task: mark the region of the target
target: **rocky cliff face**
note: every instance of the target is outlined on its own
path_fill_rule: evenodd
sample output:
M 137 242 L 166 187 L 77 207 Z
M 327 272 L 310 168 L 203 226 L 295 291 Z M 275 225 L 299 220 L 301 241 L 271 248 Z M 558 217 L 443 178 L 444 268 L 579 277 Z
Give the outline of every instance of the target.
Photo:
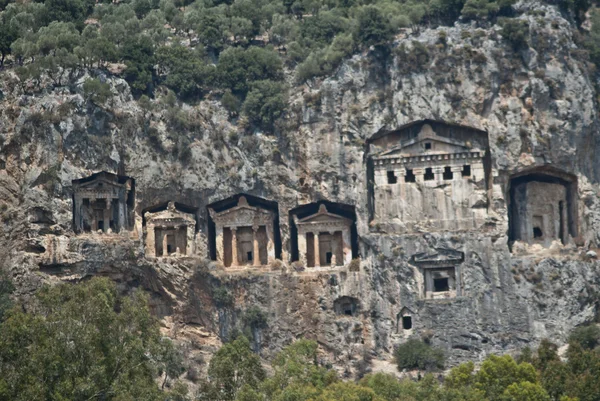
M 596 318 L 600 278 L 594 252 L 600 240 L 600 144 L 597 93 L 589 65 L 574 42 L 572 26 L 553 8 L 532 2 L 519 5 L 530 25 L 529 48 L 516 51 L 500 34 L 500 27 L 480 28 L 468 25 L 405 32 L 389 50 L 372 50 L 348 59 L 334 76 L 293 89 L 288 112 L 273 134 L 246 130 L 245 121 L 230 117 L 217 100 L 207 100 L 195 105 L 171 104 L 159 93 L 151 108 L 139 108 L 123 79 L 93 70 L 110 84 L 114 97 L 102 107 L 84 100 L 82 86 L 88 72 L 63 87 L 19 83 L 12 71 L 2 71 L 0 135 L 2 148 L 0 169 L 1 235 L 0 259 L 18 286 L 18 295 L 26 297 L 44 283 L 81 280 L 90 275 L 110 275 L 126 290 L 139 287 L 149 291 L 156 314 L 163 319 L 165 331 L 185 343 L 190 357 L 210 353 L 236 329 L 250 330 L 256 350 L 267 358 L 296 337 L 317 339 L 325 359 L 351 376 L 373 366 L 387 369 L 394 346 L 412 335 L 425 337 L 445 349 L 452 363 L 532 345 L 546 336 L 560 343 L 574 326 Z M 370 137 L 424 118 L 467 125 L 488 132 L 491 175 L 485 224 L 474 230 L 399 233 L 371 225 L 367 167 Z M 509 249 L 509 177 L 525 169 L 550 165 L 576 176 L 578 236 L 567 245 L 529 246 L 517 243 Z M 259 269 L 228 271 L 209 260 L 207 204 L 242 192 L 278 202 L 283 260 Z M 360 263 L 324 271 L 303 270 L 290 263 L 291 239 L 289 210 L 320 199 L 355 206 Z M 118 235 L 77 234 L 73 233 L 71 181 L 101 170 L 136 178 L 135 229 Z M 142 215 L 147 208 L 172 200 L 197 208 L 198 229 L 196 257 L 153 259 L 144 258 Z M 433 254 L 443 248 L 464 254 L 460 267 L 462 293 L 454 299 L 423 300 L 419 268 L 413 263 L 415 254 Z M 359 300 L 355 316 L 336 315 L 335 301 L 345 296 Z M 412 329 L 400 328 L 403 314 L 412 316 Z

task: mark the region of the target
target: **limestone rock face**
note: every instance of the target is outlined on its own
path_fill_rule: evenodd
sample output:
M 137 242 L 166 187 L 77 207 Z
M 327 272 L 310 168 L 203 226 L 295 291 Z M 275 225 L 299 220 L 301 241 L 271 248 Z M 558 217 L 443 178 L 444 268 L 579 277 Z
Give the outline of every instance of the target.
M 522 1 L 521 10 L 544 10 L 544 15 L 523 13 L 530 26 L 529 49 L 515 52 L 496 26 L 484 29 L 465 24 L 400 34 L 389 51 L 369 50 L 348 59 L 332 77 L 292 88 L 288 112 L 273 133 L 249 132 L 214 99 L 194 105 L 166 106 L 158 98 L 152 111 L 140 109 L 124 80 L 104 75 L 115 97 L 104 106 L 87 103 L 81 94 L 85 73 L 68 87 L 44 87 L 38 92 L 24 92 L 11 70 L 2 71 L 0 110 L 0 261 L 17 285 L 17 295 L 26 298 L 44 283 L 76 281 L 90 275 L 106 275 L 117 281 L 124 292 L 140 286 L 150 293 L 152 310 L 162 319 L 165 332 L 188 344 L 189 354 L 211 353 L 238 328 L 251 333 L 254 347 L 266 359 L 297 337 L 317 339 L 325 359 L 349 376 L 387 365 L 395 347 L 411 335 L 425 337 L 446 351 L 451 364 L 535 345 L 544 337 L 563 343 L 572 327 L 593 320 L 597 314 L 600 264 L 596 256 L 600 237 L 600 143 L 597 95 L 587 61 L 579 56 L 570 25 L 555 8 Z M 413 210 L 437 209 L 449 221 L 452 200 L 473 211 L 472 224 L 436 225 L 427 216 L 411 215 L 409 225 L 402 219 L 377 221 L 369 182 L 370 138 L 424 119 L 460 124 L 487 133 L 488 183 L 459 183 L 469 196 L 455 198 L 443 182 L 427 196 L 418 191 L 407 197 L 392 191 L 385 202 L 420 202 Z M 214 226 L 207 206 L 241 193 L 268 201 L 275 216 L 273 256 L 266 265 L 231 271 L 215 261 Z M 355 218 L 355 259 L 348 263 L 336 257 L 331 269 L 312 269 L 297 261 L 292 236 L 297 235 L 290 210 L 319 200 L 352 206 Z M 134 225 L 118 233 L 74 233 L 72 181 L 104 171 L 135 178 Z M 553 209 L 552 231 L 563 238 L 513 242 L 511 182 L 520 172 L 549 167 L 565 172 L 577 182 L 556 196 L 556 201 L 569 202 L 569 215 Z M 195 233 L 186 237 L 193 255 L 148 259 L 144 253 L 146 237 L 143 211 L 172 201 L 194 209 Z M 428 50 L 424 57 L 414 57 L 417 41 Z M 427 299 L 427 289 L 442 295 Z

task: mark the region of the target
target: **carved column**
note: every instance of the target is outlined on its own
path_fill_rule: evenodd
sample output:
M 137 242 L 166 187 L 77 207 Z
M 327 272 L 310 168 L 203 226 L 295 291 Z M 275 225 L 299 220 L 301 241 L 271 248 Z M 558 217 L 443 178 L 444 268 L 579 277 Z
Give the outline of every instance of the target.
M 147 223 L 146 228 L 146 244 L 145 253 L 147 257 L 156 257 L 155 233 L 155 228 L 153 223 Z
M 461 166 L 451 166 L 451 171 L 453 174 L 453 180 L 456 179 L 462 178 L 462 173 L 463 167 Z
M 231 247 L 232 251 L 232 261 L 231 266 L 238 266 L 238 253 L 237 236 L 236 231 L 237 233 L 237 227 L 231 227 L 232 239 Z
M 270 224 L 266 224 L 265 229 L 266 227 L 267 243 L 267 256 L 268 263 L 270 263 L 274 261 L 276 257 L 275 256 L 275 245 L 273 227 L 272 221 Z
M 106 206 L 106 207 L 103 214 L 104 218 L 104 228 L 103 230 L 105 233 L 109 231 L 110 226 L 112 203 L 112 198 L 105 198 Z
M 299 261 L 305 266 L 307 266 L 307 244 L 306 233 L 302 231 L 298 233 L 297 238 L 298 236 L 298 251 Z
M 424 177 L 425 169 L 423 168 L 415 168 L 417 167 L 413 168 L 413 173 L 415 176 L 415 182 L 420 183 L 421 183 L 424 181 Z
M 162 252 L 163 256 L 168 256 L 168 249 L 167 244 L 168 246 L 167 239 L 167 231 L 163 229 L 162 232 L 162 245 L 163 247 Z
M 253 266 L 260 266 L 261 264 L 260 257 L 260 253 L 258 237 L 258 232 L 259 228 L 258 226 L 254 226 L 252 227 L 253 233 Z
M 433 167 L 434 179 L 435 182 L 442 182 L 443 180 L 444 167 Z
M 320 250 L 319 237 L 319 233 L 315 231 L 314 236 L 314 263 L 314 267 L 320 267 Z
M 342 263 L 345 265 L 349 264 L 352 260 L 352 252 L 351 239 L 350 228 L 348 227 L 343 230 L 342 229 L 343 251 L 343 257 L 344 259 Z
M 223 264 L 224 265 L 225 264 L 224 247 L 224 242 L 223 227 L 220 225 L 216 225 L 215 230 L 215 237 L 216 257 L 217 261 Z

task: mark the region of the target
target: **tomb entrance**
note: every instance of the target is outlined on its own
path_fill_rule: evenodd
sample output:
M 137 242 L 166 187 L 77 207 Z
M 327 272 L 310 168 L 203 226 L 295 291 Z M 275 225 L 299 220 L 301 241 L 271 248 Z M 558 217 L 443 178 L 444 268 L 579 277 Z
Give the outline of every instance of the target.
M 132 177 L 120 176 L 106 172 L 99 172 L 85 178 L 72 181 L 73 189 L 73 223 L 75 232 L 79 233 L 84 232 L 117 232 L 128 229 L 132 226 L 134 202 L 134 181 Z
M 194 243 L 196 223 L 195 216 L 178 209 L 178 205 L 174 202 L 169 202 L 167 206 L 166 210 L 158 210 L 154 212 L 144 212 L 146 241 L 145 244 L 145 253 L 147 257 L 191 256 L 194 254 Z M 192 208 L 184 207 L 187 211 Z
M 273 211 L 257 206 L 250 206 L 245 196 L 240 196 L 236 206 L 219 211 L 209 207 L 209 211 L 214 227 L 216 254 L 216 259 L 226 267 L 253 266 L 267 265 L 276 258 L 274 223 L 276 215 Z
M 298 258 L 308 267 L 318 267 L 342 265 L 346 265 L 352 261 L 352 239 L 351 232 L 354 222 L 349 218 L 333 213 L 329 212 L 325 204 L 320 204 L 317 212 L 304 217 L 299 217 L 298 214 L 293 214 L 294 220 L 294 225 L 297 232 L 297 244 Z
M 411 263 L 420 269 L 422 280 L 422 286 L 421 296 L 425 299 L 430 299 L 451 298 L 462 295 L 461 289 L 460 270 L 460 265 L 464 259 L 464 255 L 462 252 L 446 248 L 436 248 L 434 252 L 416 254 L 411 259 Z
M 350 316 L 354 317 L 358 315 L 360 308 L 360 303 L 357 298 L 352 297 L 348 296 L 342 296 L 334 301 L 334 310 L 337 315 Z
M 572 237 L 576 237 L 578 232 L 577 191 L 577 181 L 575 176 L 548 166 L 533 169 L 516 174 L 511 179 L 510 184 L 509 213 L 510 241 L 522 241 L 532 244 L 540 244 L 547 247 L 555 240 L 559 240 L 566 245 Z
M 422 120 L 410 123 L 394 131 L 378 133 L 369 139 L 369 154 L 367 166 L 369 178 L 369 210 L 373 228 L 385 225 L 390 230 L 409 232 L 426 228 L 433 230 L 461 230 L 478 228 L 485 222 L 489 200 L 488 194 L 491 169 L 487 132 L 474 128 L 430 120 Z

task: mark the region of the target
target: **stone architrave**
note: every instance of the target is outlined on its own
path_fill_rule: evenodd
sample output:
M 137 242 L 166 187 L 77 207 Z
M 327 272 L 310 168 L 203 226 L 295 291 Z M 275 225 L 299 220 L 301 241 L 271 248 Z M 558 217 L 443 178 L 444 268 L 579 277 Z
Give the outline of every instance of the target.
M 130 229 L 128 219 L 129 207 L 128 202 L 130 198 L 133 186 L 133 178 L 121 176 L 106 172 L 99 172 L 88 177 L 72 181 L 74 205 L 74 230 L 79 233 L 87 231 L 96 231 L 101 230 L 105 233 L 118 231 Z
M 321 204 L 317 213 L 300 219 L 296 215 L 294 218 L 298 233 L 298 244 L 299 258 L 304 264 L 308 263 L 307 258 L 307 234 L 312 233 L 314 236 L 314 261 L 313 266 L 320 267 L 320 250 L 319 237 L 321 233 L 327 234 L 331 234 L 332 242 L 332 250 L 336 251 L 337 255 L 332 255 L 331 261 L 331 265 L 339 264 L 343 266 L 351 262 L 352 258 L 351 233 L 352 220 L 336 214 L 328 212 L 325 205 Z M 338 249 L 337 238 L 341 234 L 342 242 L 342 250 Z
M 228 244 L 224 242 L 224 229 L 229 229 L 234 233 L 237 229 L 247 228 L 251 229 L 253 234 L 253 254 L 250 263 L 254 266 L 258 266 L 269 263 L 275 259 L 274 226 L 275 213 L 267 209 L 249 205 L 245 196 L 240 196 L 237 206 L 218 212 L 213 209 L 208 209 L 212 219 L 215 224 L 216 254 L 217 260 L 225 265 L 225 252 L 231 252 L 232 256 L 231 268 L 239 265 L 239 261 L 237 257 L 237 246 L 234 234 L 232 236 L 232 243 Z M 260 261 L 261 249 L 265 250 L 267 257 L 266 261 Z M 262 226 L 266 233 L 266 241 L 262 236 L 258 234 Z
M 183 212 L 177 209 L 174 202 L 169 202 L 166 210 L 159 211 L 154 213 L 146 212 L 144 215 L 146 223 L 146 227 L 145 255 L 148 257 L 155 257 L 170 256 L 167 251 L 167 233 L 174 236 L 175 240 L 175 247 L 171 253 L 173 256 L 190 256 L 194 255 L 195 235 L 196 220 L 193 214 Z M 158 242 L 161 244 L 162 254 L 157 256 L 156 252 Z M 159 239 L 156 234 L 156 229 L 160 229 L 161 235 Z

